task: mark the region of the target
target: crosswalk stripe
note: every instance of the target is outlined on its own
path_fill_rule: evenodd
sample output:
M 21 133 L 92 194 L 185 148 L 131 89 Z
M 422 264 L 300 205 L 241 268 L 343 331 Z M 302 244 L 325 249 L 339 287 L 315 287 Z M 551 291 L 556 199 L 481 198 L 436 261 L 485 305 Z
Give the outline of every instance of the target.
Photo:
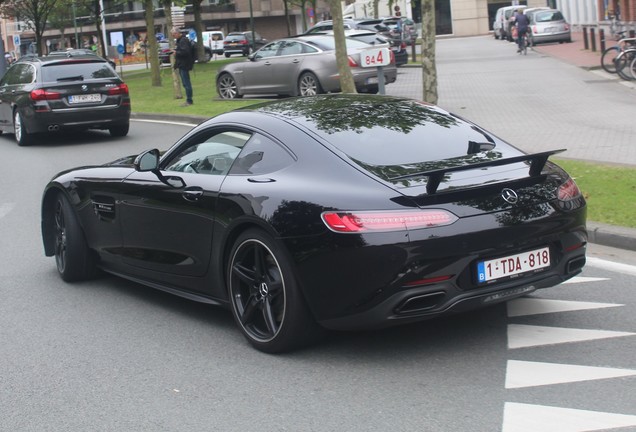
M 2 203 L 4 204 L 0 204 L 0 218 L 1 218 L 5 216 L 14 208 L 15 204 L 13 203 Z
M 576 342 L 636 335 L 635 333 L 599 330 L 577 329 L 513 324 L 508 324 L 508 345 L 509 349 L 513 349 L 544 345 Z
M 560 312 L 594 309 L 625 306 L 621 304 L 605 303 L 587 302 L 574 301 L 554 300 L 535 298 L 519 298 L 507 302 L 507 308 L 508 316 L 512 317 L 532 315 Z
M 600 268 L 625 274 L 636 275 L 636 266 L 632 265 L 614 262 L 601 259 L 593 257 L 586 257 L 586 264 L 591 266 Z
M 505 388 L 520 388 L 585 381 L 632 376 L 636 375 L 636 370 L 598 367 L 564 364 L 508 360 L 506 372 L 506 381 Z
M 636 416 L 620 414 L 590 411 L 537 405 L 507 402 L 504 408 L 504 418 L 502 432 L 573 432 L 596 431 L 633 426 L 636 426 Z
M 589 277 L 578 276 L 567 280 L 561 284 L 574 284 L 592 282 L 609 280 L 609 278 Z

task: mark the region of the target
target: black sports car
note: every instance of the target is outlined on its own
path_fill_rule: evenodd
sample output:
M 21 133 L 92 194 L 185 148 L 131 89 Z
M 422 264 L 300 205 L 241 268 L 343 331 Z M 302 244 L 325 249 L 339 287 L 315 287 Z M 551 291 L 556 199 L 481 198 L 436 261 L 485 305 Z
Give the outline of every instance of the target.
M 92 277 L 99 269 L 181 296 L 230 308 L 242 332 L 253 346 L 268 353 L 289 350 L 311 340 L 322 329 L 363 329 L 413 322 L 446 313 L 495 304 L 557 284 L 579 273 L 584 264 L 587 238 L 585 202 L 572 177 L 547 159 L 557 151 L 528 155 L 469 122 L 434 106 L 405 98 L 343 94 L 281 100 L 222 114 L 195 127 L 165 153 L 151 150 L 101 166 L 84 167 L 59 173 L 45 188 L 42 206 L 42 231 L 46 256 L 54 256 L 63 280 L 74 281 Z

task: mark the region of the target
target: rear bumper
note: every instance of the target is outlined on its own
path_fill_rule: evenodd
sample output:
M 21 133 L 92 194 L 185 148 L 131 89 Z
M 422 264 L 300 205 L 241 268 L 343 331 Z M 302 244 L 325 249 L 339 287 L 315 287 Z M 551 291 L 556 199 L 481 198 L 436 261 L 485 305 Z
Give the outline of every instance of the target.
M 569 42 L 571 39 L 571 34 L 568 30 L 567 32 L 554 33 L 548 34 L 533 34 L 532 39 L 533 43 L 538 44 L 538 43 L 559 42 Z
M 53 130 L 94 129 L 106 129 L 112 126 L 129 124 L 131 110 L 129 105 L 121 105 L 119 106 L 111 106 L 71 109 L 55 110 L 44 112 L 31 112 L 23 116 L 23 121 L 28 133 L 41 133 Z

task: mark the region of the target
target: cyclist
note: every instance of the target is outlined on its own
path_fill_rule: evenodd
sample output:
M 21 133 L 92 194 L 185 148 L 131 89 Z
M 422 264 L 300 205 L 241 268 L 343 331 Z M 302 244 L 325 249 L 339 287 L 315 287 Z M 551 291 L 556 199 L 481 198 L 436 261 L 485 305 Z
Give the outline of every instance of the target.
M 524 14 L 522 9 L 517 9 L 514 18 L 515 24 L 517 28 L 517 40 L 518 48 L 517 53 L 522 52 L 525 41 L 524 39 L 528 31 L 529 21 L 528 17 Z

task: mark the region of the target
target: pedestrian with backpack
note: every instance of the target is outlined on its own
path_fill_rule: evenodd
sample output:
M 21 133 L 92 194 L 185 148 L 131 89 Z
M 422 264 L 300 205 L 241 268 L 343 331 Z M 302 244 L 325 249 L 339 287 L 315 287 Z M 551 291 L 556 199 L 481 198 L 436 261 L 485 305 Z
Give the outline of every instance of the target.
M 186 93 L 186 101 L 180 106 L 189 106 L 193 104 L 193 92 L 190 77 L 190 72 L 193 68 L 194 60 L 192 45 L 189 39 L 182 33 L 177 28 L 173 28 L 171 32 L 173 37 L 176 39 L 175 50 L 174 49 L 175 59 L 174 68 L 179 70 L 179 74 Z

